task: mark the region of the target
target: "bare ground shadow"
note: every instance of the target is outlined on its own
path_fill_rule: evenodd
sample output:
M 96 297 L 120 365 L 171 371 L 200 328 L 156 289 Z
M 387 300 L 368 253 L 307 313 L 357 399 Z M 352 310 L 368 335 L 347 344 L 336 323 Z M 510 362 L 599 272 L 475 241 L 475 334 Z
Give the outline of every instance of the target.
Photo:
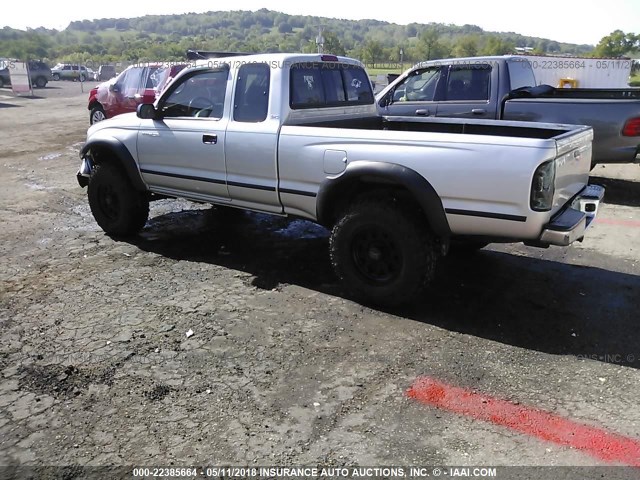
M 13 108 L 22 107 L 22 105 L 9 104 L 5 103 L 0 103 L 0 108 Z
M 472 256 L 444 258 L 440 264 L 436 279 L 423 298 L 392 313 L 421 322 L 519 347 L 552 354 L 571 355 L 640 368 L 640 323 L 637 318 L 640 307 L 640 276 L 484 250 Z M 293 284 L 332 295 L 347 297 L 329 265 L 327 231 L 315 230 L 318 235 L 300 236 L 296 229 L 317 228 L 313 223 L 254 214 L 239 214 L 231 219 L 220 219 L 214 211 L 191 210 L 159 216 L 151 220 L 140 237 L 128 241 L 141 249 L 179 260 L 197 261 L 243 271 L 254 276 L 253 285 L 269 290 L 283 284 Z
M 601 185 L 605 187 L 606 191 L 604 201 L 606 203 L 636 207 L 640 205 L 640 182 L 622 179 L 614 179 L 603 177 L 590 177 L 590 183 Z

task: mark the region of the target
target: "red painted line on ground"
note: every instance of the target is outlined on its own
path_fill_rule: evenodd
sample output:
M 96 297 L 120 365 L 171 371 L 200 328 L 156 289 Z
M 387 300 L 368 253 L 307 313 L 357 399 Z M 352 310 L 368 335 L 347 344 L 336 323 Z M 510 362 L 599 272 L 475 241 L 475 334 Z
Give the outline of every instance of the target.
M 597 224 L 613 225 L 633 227 L 640 228 L 640 221 L 632 220 L 619 220 L 604 218 L 597 218 L 593 221 Z
M 606 462 L 640 467 L 640 441 L 598 428 L 578 423 L 542 410 L 515 404 L 511 402 L 446 384 L 430 377 L 419 377 L 406 392 L 407 396 L 429 405 L 484 421 L 492 423 L 560 445 L 574 448 Z

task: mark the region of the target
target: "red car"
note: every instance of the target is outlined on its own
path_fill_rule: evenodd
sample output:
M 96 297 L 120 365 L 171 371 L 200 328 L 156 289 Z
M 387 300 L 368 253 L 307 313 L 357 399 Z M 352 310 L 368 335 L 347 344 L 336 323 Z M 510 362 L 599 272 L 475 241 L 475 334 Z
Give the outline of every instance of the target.
M 125 113 L 134 112 L 139 104 L 153 102 L 162 92 L 171 79 L 186 65 L 182 64 L 173 65 L 146 63 L 142 65 L 133 65 L 129 67 L 116 77 L 97 86 L 90 91 L 89 98 L 90 124 Z

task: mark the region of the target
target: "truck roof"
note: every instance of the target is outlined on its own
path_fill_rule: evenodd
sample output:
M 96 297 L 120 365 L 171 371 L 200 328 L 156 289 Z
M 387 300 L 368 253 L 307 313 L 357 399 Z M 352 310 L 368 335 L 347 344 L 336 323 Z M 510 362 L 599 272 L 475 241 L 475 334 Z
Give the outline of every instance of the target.
M 455 64 L 471 64 L 480 62 L 495 61 L 504 61 L 511 60 L 522 61 L 527 59 L 524 55 L 514 55 L 511 54 L 507 55 L 480 56 L 470 57 L 464 57 L 440 59 L 429 60 L 416 63 L 414 66 L 448 64 L 448 63 Z
M 200 60 L 195 61 L 195 67 L 219 66 L 223 64 L 228 64 L 234 68 L 244 64 L 253 63 L 267 63 L 279 67 L 283 67 L 294 63 L 333 62 L 339 62 L 359 66 L 364 68 L 362 62 L 348 57 L 325 54 L 280 53 L 268 53 L 264 54 L 257 54 L 237 55 Z

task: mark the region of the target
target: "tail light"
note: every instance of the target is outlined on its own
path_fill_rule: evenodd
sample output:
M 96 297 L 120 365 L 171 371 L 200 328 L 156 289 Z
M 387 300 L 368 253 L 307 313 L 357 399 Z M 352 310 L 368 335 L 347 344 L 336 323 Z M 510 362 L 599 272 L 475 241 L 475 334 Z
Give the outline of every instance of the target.
M 640 117 L 628 119 L 622 130 L 622 136 L 640 136 Z
M 544 163 L 537 168 L 533 176 L 530 201 L 531 209 L 535 211 L 550 211 L 553 205 L 554 188 L 556 172 L 556 168 L 555 159 Z
M 336 62 L 339 60 L 337 56 L 333 55 L 322 55 L 321 58 L 322 61 L 327 61 Z

